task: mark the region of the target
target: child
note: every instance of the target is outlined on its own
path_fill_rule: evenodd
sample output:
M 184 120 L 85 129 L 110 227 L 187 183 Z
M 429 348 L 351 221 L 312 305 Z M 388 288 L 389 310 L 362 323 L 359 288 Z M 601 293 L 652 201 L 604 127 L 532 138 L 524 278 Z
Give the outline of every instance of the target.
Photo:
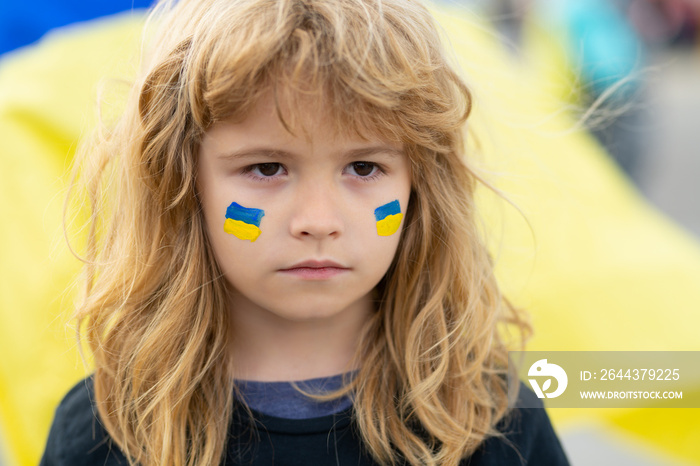
M 463 157 L 463 130 L 471 105 L 470 92 L 447 62 L 431 18 L 423 5 L 407 0 L 184 0 L 157 6 L 153 15 L 161 30 L 144 74 L 115 129 L 85 153 L 90 163 L 82 164 L 93 210 L 87 250 L 85 295 L 78 312 L 79 329 L 95 358 L 95 374 L 71 390 L 58 408 L 41 464 L 140 464 L 144 465 L 279 464 L 285 465 L 388 464 L 437 465 L 568 464 L 544 410 L 508 409 L 507 350 L 495 326 L 508 320 L 525 333 L 527 326 L 499 293 L 487 253 L 478 236 L 472 195 L 477 179 Z

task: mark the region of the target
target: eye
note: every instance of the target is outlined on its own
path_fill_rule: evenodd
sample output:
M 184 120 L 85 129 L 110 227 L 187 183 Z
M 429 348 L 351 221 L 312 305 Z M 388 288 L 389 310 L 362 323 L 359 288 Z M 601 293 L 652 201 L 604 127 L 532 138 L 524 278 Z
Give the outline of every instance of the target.
M 379 169 L 377 165 L 373 163 L 369 162 L 354 162 L 349 164 L 347 169 L 350 174 L 361 177 L 368 177 L 375 174 Z
M 254 179 L 269 181 L 272 179 L 285 174 L 285 167 L 280 163 L 255 163 L 257 164 L 248 166 L 243 169 L 244 174 Z
M 265 163 L 256 165 L 254 172 L 256 169 L 258 173 L 263 176 L 268 177 L 276 175 L 280 170 L 282 168 L 281 164 L 277 163 Z

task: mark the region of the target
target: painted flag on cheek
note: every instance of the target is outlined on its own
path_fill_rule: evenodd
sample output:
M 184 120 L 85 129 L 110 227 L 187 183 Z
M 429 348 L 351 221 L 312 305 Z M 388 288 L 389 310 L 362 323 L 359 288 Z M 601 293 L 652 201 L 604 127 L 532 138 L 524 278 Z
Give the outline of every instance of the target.
M 389 236 L 395 233 L 399 227 L 402 219 L 402 215 L 398 199 L 379 207 L 374 211 L 378 235 L 383 236 Z
M 261 233 L 260 226 L 261 218 L 265 215 L 263 210 L 254 208 L 246 208 L 234 202 L 227 208 L 226 219 L 224 225 L 224 232 L 231 234 L 242 240 L 248 240 L 254 243 Z

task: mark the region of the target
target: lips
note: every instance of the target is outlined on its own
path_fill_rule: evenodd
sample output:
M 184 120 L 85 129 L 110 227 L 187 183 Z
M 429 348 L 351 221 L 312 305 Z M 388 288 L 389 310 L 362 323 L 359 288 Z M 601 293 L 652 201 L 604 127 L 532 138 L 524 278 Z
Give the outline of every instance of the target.
M 348 272 L 350 268 L 331 260 L 307 260 L 295 264 L 288 268 L 280 269 L 281 273 L 298 278 L 310 280 L 326 280 L 341 274 Z
M 298 263 L 288 268 L 282 270 L 289 270 L 297 268 L 337 268 L 346 269 L 348 268 L 334 261 L 330 260 L 307 260 Z

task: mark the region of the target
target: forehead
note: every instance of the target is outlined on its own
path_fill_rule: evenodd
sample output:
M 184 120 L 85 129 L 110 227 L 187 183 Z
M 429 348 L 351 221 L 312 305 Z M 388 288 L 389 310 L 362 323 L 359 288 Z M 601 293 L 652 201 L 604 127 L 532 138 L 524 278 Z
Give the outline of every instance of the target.
M 394 153 L 402 153 L 403 146 L 374 132 L 361 132 L 350 126 L 343 127 L 337 114 L 338 110 L 323 97 L 319 98 L 312 94 L 287 92 L 279 93 L 268 91 L 261 96 L 244 115 L 237 115 L 217 122 L 205 132 L 200 148 L 202 152 L 226 158 L 235 154 L 246 153 L 262 154 L 305 153 L 314 154 L 318 148 L 319 153 L 332 154 L 365 150 L 370 146 L 381 147 Z
M 335 110 L 329 98 L 321 93 L 306 93 L 286 88 L 275 88 L 266 90 L 245 117 L 245 121 L 264 122 L 271 125 L 280 126 L 291 136 L 303 137 L 306 141 L 311 141 L 313 135 L 322 131 L 326 133 L 339 133 L 339 125 L 334 124 L 337 119 Z
M 349 139 L 363 141 L 373 141 L 380 140 L 397 144 L 400 142 L 396 138 L 388 137 L 367 119 L 363 118 L 367 113 L 358 102 L 341 102 L 328 91 L 303 89 L 293 89 L 281 87 L 267 87 L 247 108 L 245 112 L 231 112 L 230 116 L 213 124 L 204 134 L 215 132 L 223 125 L 234 125 L 246 130 L 251 134 L 263 132 L 273 132 L 279 134 L 280 138 L 300 138 L 310 143 L 321 135 L 326 139 Z

